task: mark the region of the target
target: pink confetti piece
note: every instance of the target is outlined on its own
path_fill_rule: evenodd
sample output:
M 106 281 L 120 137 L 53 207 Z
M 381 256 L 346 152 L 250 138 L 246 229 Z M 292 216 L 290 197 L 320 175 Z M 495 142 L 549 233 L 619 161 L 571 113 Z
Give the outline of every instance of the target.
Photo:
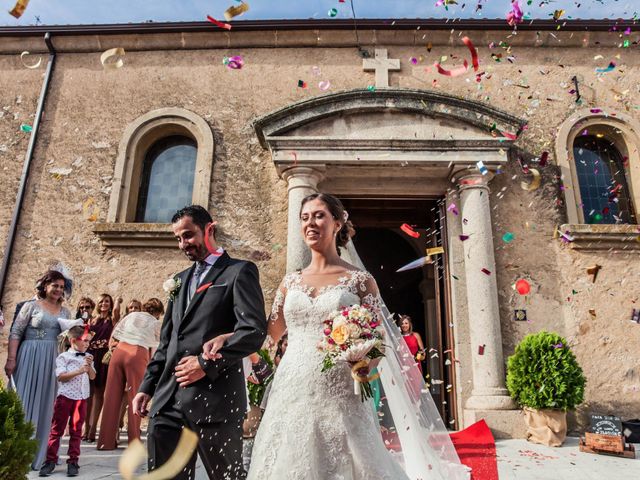
M 232 26 L 230 24 L 221 22 L 212 17 L 208 15 L 207 16 L 207 20 L 217 26 L 224 29 L 231 30 Z

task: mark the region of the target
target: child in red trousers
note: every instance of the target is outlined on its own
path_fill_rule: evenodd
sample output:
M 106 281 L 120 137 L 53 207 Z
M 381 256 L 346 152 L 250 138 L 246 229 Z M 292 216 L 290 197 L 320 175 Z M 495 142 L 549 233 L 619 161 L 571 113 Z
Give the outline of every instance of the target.
M 81 434 L 87 408 L 87 399 L 90 395 L 89 380 L 95 378 L 96 373 L 93 364 L 93 357 L 86 353 L 90 339 L 90 333 L 82 326 L 74 326 L 69 329 L 67 336 L 71 345 L 70 349 L 58 356 L 56 360 L 56 374 L 58 382 L 58 392 L 54 407 L 54 411 L 48 445 L 46 460 L 40 471 L 39 476 L 44 477 L 49 476 L 54 470 L 57 464 L 60 441 L 68 422 L 70 435 L 67 465 L 67 476 L 77 476 L 79 472 L 78 462 L 80 453 Z

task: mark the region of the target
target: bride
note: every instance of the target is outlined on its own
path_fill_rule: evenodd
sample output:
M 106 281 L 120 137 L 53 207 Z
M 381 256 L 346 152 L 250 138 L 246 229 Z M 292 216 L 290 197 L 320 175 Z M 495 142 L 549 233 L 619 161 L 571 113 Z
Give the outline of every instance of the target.
M 340 364 L 325 373 L 321 372 L 323 353 L 316 348 L 322 336 L 323 321 L 339 308 L 356 304 L 366 304 L 382 318 L 386 317 L 375 280 L 370 274 L 341 259 L 338 248 L 347 246 L 354 230 L 340 201 L 332 195 L 317 193 L 303 198 L 300 214 L 302 235 L 312 254 L 311 264 L 304 269 L 286 275 L 277 291 L 269 323 L 269 335 L 274 343 L 288 330 L 288 349 L 279 366 L 273 381 L 268 405 L 255 438 L 247 480 L 400 480 L 468 478 L 468 473 L 460 465 L 447 435 L 434 435 L 434 424 L 444 427 L 434 407 L 428 413 L 438 421 L 420 416 L 421 404 L 424 400 L 401 372 L 414 367 L 403 367 L 398 359 L 397 337 L 386 339 L 387 346 L 392 342 L 395 348 L 388 348 L 380 367 L 381 378 L 402 446 L 402 455 L 393 456 L 387 449 L 381 435 L 375 407 L 354 394 L 353 381 L 348 364 Z M 205 355 L 214 358 L 221 343 L 214 338 L 204 346 Z M 374 369 L 374 360 L 368 368 Z M 401 428 L 411 435 L 402 434 Z

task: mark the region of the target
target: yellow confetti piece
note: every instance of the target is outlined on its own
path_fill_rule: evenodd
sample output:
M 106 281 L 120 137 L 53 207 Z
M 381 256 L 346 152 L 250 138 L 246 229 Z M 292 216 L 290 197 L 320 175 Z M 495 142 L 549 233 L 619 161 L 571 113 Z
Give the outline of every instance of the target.
M 225 10 L 224 15 L 225 19 L 228 21 L 237 16 L 241 15 L 249 10 L 249 5 L 244 2 L 237 6 L 232 6 Z
M 18 19 L 22 16 L 27 7 L 30 0 L 18 0 L 13 8 L 9 13 L 13 16 Z
M 521 182 L 521 188 L 528 191 L 532 191 L 536 190 L 540 187 L 541 181 L 541 176 L 538 170 L 530 167 L 529 171 L 533 176 L 532 182 L 528 184 L 528 183 L 524 181 Z
M 30 55 L 30 51 L 23 51 L 20 56 L 22 64 L 27 68 L 30 69 L 35 69 L 39 68 L 42 62 L 42 57 L 39 57 L 36 63 L 34 64 L 27 64 L 25 61 L 25 57 Z
M 120 473 L 125 480 L 167 480 L 175 478 L 185 466 L 190 459 L 197 446 L 199 439 L 197 434 L 187 428 L 183 429 L 176 449 L 167 462 L 160 467 L 146 474 L 136 477 L 134 472 L 138 467 L 146 458 L 146 449 L 142 443 L 137 439 L 132 441 L 120 457 L 119 464 L 119 469 Z
M 86 216 L 88 221 L 94 222 L 98 220 L 99 214 L 99 209 L 94 200 L 93 197 L 89 197 L 83 204 L 83 212 L 84 216 Z
M 105 69 L 117 69 L 121 68 L 124 64 L 123 56 L 125 55 L 125 50 L 122 48 L 113 48 L 107 50 L 101 54 L 100 60 L 102 64 Z
M 444 248 L 442 247 L 436 247 L 432 248 L 427 248 L 426 252 L 427 256 L 429 256 L 439 254 L 443 254 L 444 252 Z

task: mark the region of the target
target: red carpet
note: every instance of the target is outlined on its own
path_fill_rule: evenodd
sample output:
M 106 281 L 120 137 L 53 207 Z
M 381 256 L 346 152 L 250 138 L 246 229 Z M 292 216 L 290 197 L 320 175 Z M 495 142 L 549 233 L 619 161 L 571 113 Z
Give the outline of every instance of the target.
M 455 432 L 450 435 L 455 448 L 462 463 L 466 465 L 472 469 L 471 480 L 498 480 L 498 474 L 495 443 L 492 433 L 483 419 L 461 431 Z

